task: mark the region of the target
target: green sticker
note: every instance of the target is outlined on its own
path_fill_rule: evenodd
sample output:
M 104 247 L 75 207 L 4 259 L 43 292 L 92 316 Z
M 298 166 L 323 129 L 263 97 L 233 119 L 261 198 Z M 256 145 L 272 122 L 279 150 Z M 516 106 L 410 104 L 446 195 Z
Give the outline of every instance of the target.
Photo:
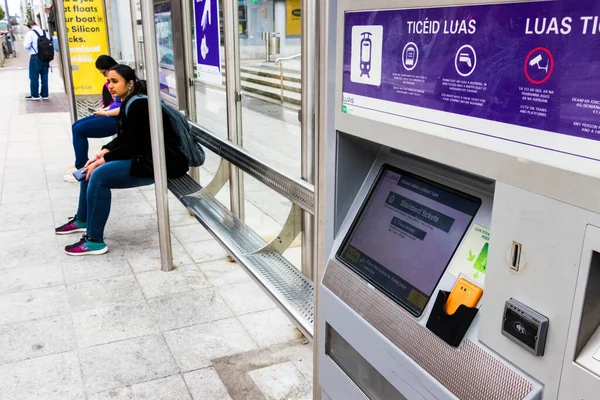
M 348 112 L 347 107 L 346 105 L 343 105 L 342 110 L 343 113 L 347 113 Z
M 485 274 L 486 272 L 487 261 L 488 255 L 488 248 L 489 246 L 487 242 L 486 242 L 483 247 L 473 266 L 473 268 Z

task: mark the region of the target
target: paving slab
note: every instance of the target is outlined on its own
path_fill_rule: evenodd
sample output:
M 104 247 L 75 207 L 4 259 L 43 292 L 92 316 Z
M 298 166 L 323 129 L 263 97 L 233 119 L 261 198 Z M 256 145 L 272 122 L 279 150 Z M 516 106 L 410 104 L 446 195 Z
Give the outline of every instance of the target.
M 171 331 L 165 333 L 165 338 L 175 357 L 180 368 L 184 372 L 211 366 L 213 359 L 256 349 L 258 347 L 237 319 L 231 318 L 224 320 L 202 324 Z
M 147 400 L 151 399 L 168 400 L 193 400 L 181 375 L 177 374 L 169 377 L 154 380 L 107 391 L 89 396 L 87 400 Z M 214 398 L 206 397 L 205 400 L 213 399 Z
M 73 326 L 70 314 L 64 314 L 59 316 L 5 325 L 0 325 L 0 364 L 4 364 L 34 358 L 75 350 L 76 346 L 73 331 Z
M 165 377 L 178 373 L 179 371 L 169 349 L 160 335 L 151 335 L 88 348 L 79 350 L 79 355 L 87 393 L 91 394 L 119 388 L 125 386 Z
M 64 285 L 47 288 L 39 289 L 7 294 L 0 296 L 0 325 L 2 325 L 54 316 L 63 314 L 69 310 L 67 295 Z
M 164 331 L 185 327 L 201 323 L 210 322 L 232 317 L 233 313 L 224 301 L 216 292 L 212 287 L 206 289 L 149 299 L 148 302 L 153 313 L 160 327 Z
M 207 399 L 218 400 L 227 400 L 231 399 L 223 383 L 214 369 L 215 368 L 206 368 L 184 374 L 185 381 L 190 389 L 190 391 L 194 400 L 203 400 Z
M 145 301 L 139 301 L 140 302 L 126 303 L 112 306 L 93 309 L 73 314 L 73 324 L 79 348 L 84 348 L 148 335 L 160 332 Z
M 6 364 L 0 366 L 0 374 L 3 378 L 3 382 L 0 386 L 0 399 L 39 400 L 85 400 L 78 360 L 75 352 L 70 352 Z

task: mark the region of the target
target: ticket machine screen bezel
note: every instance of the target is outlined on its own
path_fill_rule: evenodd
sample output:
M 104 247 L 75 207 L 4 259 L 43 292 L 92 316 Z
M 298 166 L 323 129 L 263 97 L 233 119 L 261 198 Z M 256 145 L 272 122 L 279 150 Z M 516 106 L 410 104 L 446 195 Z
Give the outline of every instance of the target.
M 436 279 L 435 288 L 439 283 L 461 243 L 467 233 L 482 205 L 482 199 L 471 194 L 461 191 L 424 177 L 389 164 L 383 164 L 380 169 L 369 190 L 357 214 L 357 217 L 353 221 L 335 255 L 337 260 L 358 275 L 417 318 L 421 316 L 434 293 L 435 289 L 429 294 L 423 293 L 427 298 L 422 308 L 419 308 L 384 287 L 381 283 L 369 276 L 344 258 L 343 253 L 347 248 L 361 224 L 387 171 L 391 171 L 414 179 L 443 190 L 469 201 L 477 203 L 475 210 L 471 216 L 469 223 L 466 225 L 456 245 L 443 268 Z

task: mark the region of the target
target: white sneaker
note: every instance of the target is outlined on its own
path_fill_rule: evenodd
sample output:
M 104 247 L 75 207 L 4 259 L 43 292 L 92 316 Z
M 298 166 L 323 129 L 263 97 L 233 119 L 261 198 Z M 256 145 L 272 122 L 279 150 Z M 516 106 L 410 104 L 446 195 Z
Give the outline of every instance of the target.
M 63 180 L 66 182 L 72 183 L 76 183 L 78 182 L 76 178 L 73 176 L 73 172 L 74 172 L 78 169 L 74 168 L 70 168 L 67 172 L 68 173 L 63 176 Z

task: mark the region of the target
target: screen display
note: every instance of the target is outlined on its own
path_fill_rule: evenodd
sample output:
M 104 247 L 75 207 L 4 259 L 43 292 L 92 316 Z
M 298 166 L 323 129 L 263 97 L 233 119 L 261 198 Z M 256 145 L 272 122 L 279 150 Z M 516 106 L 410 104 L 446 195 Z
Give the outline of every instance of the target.
M 337 255 L 341 261 L 414 315 L 420 316 L 481 204 L 480 199 L 386 165 L 382 169 L 364 205 Z

